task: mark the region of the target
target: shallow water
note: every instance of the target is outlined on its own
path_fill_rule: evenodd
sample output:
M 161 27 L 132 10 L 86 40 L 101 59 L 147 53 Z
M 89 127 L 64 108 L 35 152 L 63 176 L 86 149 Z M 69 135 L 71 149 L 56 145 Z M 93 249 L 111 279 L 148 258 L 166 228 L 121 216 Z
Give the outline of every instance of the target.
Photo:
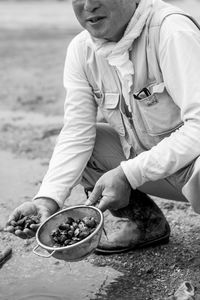
M 39 271 L 36 266 L 32 265 L 33 272 L 25 272 L 16 280 L 16 274 L 11 273 L 7 276 L 4 277 L 5 283 L 1 279 L 0 296 L 0 300 L 47 300 L 45 299 L 54 300 L 80 300 L 99 299 L 100 296 L 106 296 L 105 288 L 117 279 L 122 274 L 109 267 L 100 267 L 94 266 L 88 262 L 82 261 L 83 262 L 71 263 L 70 264 L 62 262 L 57 265 L 50 263 L 51 267 L 50 266 L 45 269 L 43 266 L 41 271 Z M 46 259 L 47 264 L 51 260 Z M 30 264 L 28 268 L 30 271 Z

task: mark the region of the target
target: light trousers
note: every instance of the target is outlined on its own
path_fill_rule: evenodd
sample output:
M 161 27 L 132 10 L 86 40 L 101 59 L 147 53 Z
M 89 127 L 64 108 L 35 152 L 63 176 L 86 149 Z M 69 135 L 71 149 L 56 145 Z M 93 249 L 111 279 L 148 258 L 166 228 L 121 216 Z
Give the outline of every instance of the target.
M 200 158 L 198 157 L 197 159 L 171 176 L 155 181 L 147 182 L 139 187 L 137 189 L 147 194 L 158 197 L 168 199 L 179 201 L 190 202 L 195 212 L 200 213 Z M 88 189 L 92 189 L 99 178 L 106 172 L 120 165 L 120 162 L 126 160 L 118 135 L 107 123 L 97 123 L 97 133 L 96 140 L 93 152 L 84 172 L 82 180 L 82 185 Z

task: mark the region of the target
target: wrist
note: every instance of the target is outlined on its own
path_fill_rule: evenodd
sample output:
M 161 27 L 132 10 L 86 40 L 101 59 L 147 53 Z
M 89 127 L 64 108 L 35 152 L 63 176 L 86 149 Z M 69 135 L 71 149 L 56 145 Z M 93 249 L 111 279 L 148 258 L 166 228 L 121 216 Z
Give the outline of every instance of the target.
M 121 166 L 120 164 L 118 167 L 117 166 L 120 176 L 124 181 L 125 182 L 131 187 L 130 183 L 127 177 L 126 176 L 126 175 L 122 167 Z
M 52 213 L 54 213 L 59 210 L 59 207 L 56 201 L 51 198 L 41 197 L 42 198 L 37 198 L 33 200 L 36 205 L 38 206 L 42 206 L 46 208 Z

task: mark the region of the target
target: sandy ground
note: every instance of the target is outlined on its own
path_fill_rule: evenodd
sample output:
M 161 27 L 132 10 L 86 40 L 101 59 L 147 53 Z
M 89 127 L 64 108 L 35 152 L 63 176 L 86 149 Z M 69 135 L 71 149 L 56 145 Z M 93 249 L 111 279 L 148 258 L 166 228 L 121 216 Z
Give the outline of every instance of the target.
M 76 33 L 80 31 L 80 27 L 75 19 L 69 2 L 59 1 L 24 2 L 2 1 L 0 5 L 0 59 L 1 63 L 0 74 L 1 81 L 0 98 L 0 171 L 1 184 L 0 189 L 0 251 L 9 245 L 13 250 L 12 258 L 0 269 L 0 300 L 39 299 L 71 299 L 75 300 L 90 299 L 137 299 L 162 299 L 174 293 L 181 283 L 187 280 L 192 282 L 200 293 L 200 250 L 199 223 L 200 217 L 192 211 L 188 203 L 178 203 L 161 199 L 154 199 L 165 214 L 171 226 L 171 236 L 169 244 L 153 248 L 139 250 L 119 255 L 103 256 L 92 255 L 82 262 L 69 264 L 51 258 L 47 260 L 36 256 L 31 251 L 36 244 L 35 239 L 24 241 L 4 232 L 3 228 L 8 216 L 15 207 L 26 200 L 30 200 L 37 191 L 48 166 L 48 162 L 51 156 L 57 135 L 62 125 L 63 104 L 65 92 L 62 86 L 62 75 L 66 49 L 69 42 Z M 170 2 L 183 6 L 199 19 L 200 5 L 198 0 L 172 0 Z M 85 197 L 81 187 L 77 185 L 68 201 L 68 205 L 84 201 Z

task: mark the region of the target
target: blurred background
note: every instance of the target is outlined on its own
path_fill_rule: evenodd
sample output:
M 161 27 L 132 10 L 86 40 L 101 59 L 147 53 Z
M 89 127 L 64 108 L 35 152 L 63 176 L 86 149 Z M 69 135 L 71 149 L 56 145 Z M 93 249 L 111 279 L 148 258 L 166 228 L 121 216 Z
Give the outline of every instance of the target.
M 63 68 L 67 46 L 69 42 L 72 38 L 80 29 L 71 7 L 71 1 L 41 0 L 37 1 L 21 0 L 16 1 L 0 1 L 0 76 L 1 80 L 0 97 L 0 109 L 10 109 L 32 111 L 48 114 L 59 114 L 63 112 L 64 91 L 62 87 L 62 78 Z

